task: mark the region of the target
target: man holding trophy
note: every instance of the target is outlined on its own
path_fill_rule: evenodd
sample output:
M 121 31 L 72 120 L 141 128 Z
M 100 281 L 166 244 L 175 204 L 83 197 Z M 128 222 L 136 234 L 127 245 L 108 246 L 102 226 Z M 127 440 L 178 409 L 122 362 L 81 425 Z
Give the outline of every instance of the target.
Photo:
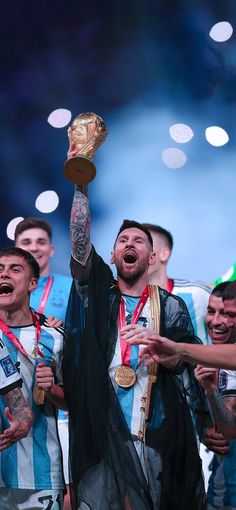
M 155 261 L 151 236 L 147 229 L 135 221 L 125 220 L 121 226 L 114 244 L 111 259 L 117 270 L 117 282 L 114 278 L 110 268 L 96 252 L 90 241 L 90 217 L 87 184 L 95 175 L 94 166 L 91 160 L 96 149 L 107 135 L 107 130 L 101 118 L 93 113 L 80 114 L 73 122 L 68 132 L 70 144 L 65 170 L 66 176 L 76 184 L 72 207 L 70 228 L 72 245 L 71 265 L 73 284 L 68 309 L 66 324 L 72 334 L 65 343 L 63 367 L 64 389 L 70 417 L 70 461 L 73 489 L 73 508 L 101 510 L 204 510 L 205 494 L 195 434 L 184 390 L 177 376 L 187 365 L 175 361 L 163 366 L 154 362 L 148 367 L 139 362 L 139 346 L 130 347 L 126 340 L 127 328 L 132 328 L 139 336 L 146 330 L 153 330 L 175 341 L 195 342 L 193 329 L 186 306 L 181 299 L 156 286 L 148 285 L 148 269 Z M 196 382 L 196 395 L 200 391 Z

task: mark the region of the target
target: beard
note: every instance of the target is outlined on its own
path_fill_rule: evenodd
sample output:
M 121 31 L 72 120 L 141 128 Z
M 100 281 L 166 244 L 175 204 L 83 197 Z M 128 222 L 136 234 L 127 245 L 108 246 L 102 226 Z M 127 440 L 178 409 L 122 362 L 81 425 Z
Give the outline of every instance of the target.
M 123 266 L 123 262 L 122 261 L 118 261 L 116 260 L 115 262 L 117 271 L 117 275 L 125 282 L 129 285 L 135 284 L 139 279 L 145 272 L 147 269 L 147 261 L 145 260 L 139 262 L 135 270 L 130 270 L 127 268 L 126 270 Z

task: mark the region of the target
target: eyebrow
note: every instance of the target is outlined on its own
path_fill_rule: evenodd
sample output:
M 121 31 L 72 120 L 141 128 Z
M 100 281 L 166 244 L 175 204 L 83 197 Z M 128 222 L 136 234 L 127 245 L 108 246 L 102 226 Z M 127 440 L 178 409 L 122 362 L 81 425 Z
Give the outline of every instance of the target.
M 23 268 L 23 265 L 19 263 L 14 263 L 10 264 L 9 268 L 11 269 L 17 267 Z M 6 267 L 6 264 L 4 264 L 0 263 L 0 268 L 2 268 Z

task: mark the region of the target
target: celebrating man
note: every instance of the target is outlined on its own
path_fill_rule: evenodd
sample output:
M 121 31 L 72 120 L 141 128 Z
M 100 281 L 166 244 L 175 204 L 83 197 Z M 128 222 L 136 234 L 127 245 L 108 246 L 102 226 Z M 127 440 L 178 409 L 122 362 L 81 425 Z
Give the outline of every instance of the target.
M 147 330 L 167 335 L 175 341 L 193 341 L 193 329 L 186 306 L 182 300 L 155 286 L 148 286 L 148 270 L 155 260 L 151 236 L 147 229 L 137 222 L 125 220 L 118 233 L 112 252 L 111 263 L 115 264 L 119 281 L 114 280 L 110 269 L 96 253 L 90 242 L 90 222 L 87 187 L 76 187 L 72 208 L 71 221 L 72 255 L 71 265 L 74 282 L 69 306 L 67 323 L 73 334 L 65 346 L 64 359 L 64 385 L 71 421 L 70 457 L 74 488 L 78 490 L 78 499 L 73 507 L 109 510 L 114 507 L 118 510 L 145 510 L 149 509 L 190 510 L 204 509 L 204 490 L 195 434 L 183 387 L 176 376 L 184 367 L 175 360 L 164 367 L 155 363 L 149 368 L 139 362 L 139 347 L 130 348 L 126 340 L 126 323 L 130 324 L 137 334 Z
M 37 508 L 58 510 L 62 508 L 64 485 L 61 462 L 61 451 L 58 439 L 55 408 L 51 402 L 55 401 L 59 403 L 64 391 L 56 383 L 62 384 L 60 370 L 63 338 L 59 330 L 49 327 L 45 317 L 34 312 L 29 306 L 30 293 L 36 288 L 39 271 L 39 265 L 31 254 L 19 248 L 8 248 L 0 251 L 0 328 L 2 340 L 6 346 L 14 364 L 19 370 L 23 383 L 22 390 L 28 404 L 33 408 L 34 423 L 28 435 L 0 454 L 0 490 L 1 510 L 13 510 L 25 508 Z M 0 401 L 1 430 L 7 435 L 7 424 L 4 401 Z M 5 368 L 10 370 L 10 366 L 5 364 Z

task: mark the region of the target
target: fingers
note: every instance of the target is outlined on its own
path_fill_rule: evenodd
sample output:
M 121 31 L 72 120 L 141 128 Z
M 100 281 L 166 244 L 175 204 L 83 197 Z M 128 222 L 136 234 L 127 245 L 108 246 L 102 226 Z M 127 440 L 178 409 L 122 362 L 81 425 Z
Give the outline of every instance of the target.
M 51 387 L 54 383 L 54 374 L 52 368 L 47 366 L 46 367 L 44 363 L 39 363 L 36 369 L 36 382 L 37 386 L 41 389 L 47 390 L 51 388 Z
M 63 321 L 59 319 L 54 317 L 55 316 L 48 316 L 47 321 L 49 326 L 54 327 L 58 327 L 63 325 Z

